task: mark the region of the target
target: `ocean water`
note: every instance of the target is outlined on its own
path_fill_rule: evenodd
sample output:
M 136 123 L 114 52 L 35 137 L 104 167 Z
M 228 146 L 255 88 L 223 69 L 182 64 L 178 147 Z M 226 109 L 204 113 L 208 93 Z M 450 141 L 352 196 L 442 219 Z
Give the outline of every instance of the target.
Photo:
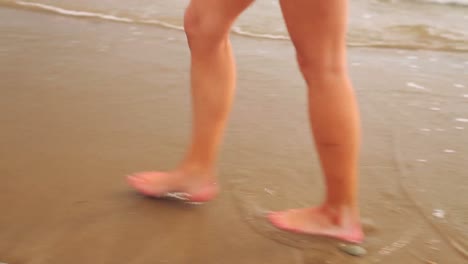
M 442 50 L 460 52 L 468 52 L 468 0 L 350 0 L 348 42 L 349 46 L 415 49 Z M 152 24 L 182 30 L 183 16 L 184 10 L 189 0 L 102 0 L 98 1 L 88 0 L 73 1 L 69 0 L 0 0 L 0 5 L 13 6 L 57 13 L 64 15 L 96 18 L 131 23 L 137 23 Z M 288 39 L 288 35 L 282 19 L 278 0 L 257 0 L 247 11 L 243 13 L 234 26 L 233 32 L 250 37 L 277 39 Z

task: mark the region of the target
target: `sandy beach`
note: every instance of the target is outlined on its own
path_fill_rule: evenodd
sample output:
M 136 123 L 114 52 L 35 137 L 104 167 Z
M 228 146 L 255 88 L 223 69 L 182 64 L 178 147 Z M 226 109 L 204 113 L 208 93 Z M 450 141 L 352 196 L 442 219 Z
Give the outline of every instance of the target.
M 296 65 L 293 48 L 290 42 L 232 36 L 238 67 L 238 89 L 219 165 L 222 195 L 214 201 L 200 206 L 146 198 L 133 192 L 125 183 L 124 176 L 135 171 L 169 169 L 177 163 L 187 143 L 190 125 L 189 54 L 183 32 L 151 26 L 82 19 L 0 7 L 0 262 L 11 264 L 104 264 L 191 263 L 218 264 L 299 263 L 303 264 L 432 263 L 464 264 L 468 259 L 468 53 L 387 49 L 349 48 L 349 63 L 362 114 L 363 141 L 360 165 L 360 201 L 367 239 L 362 246 L 369 252 L 363 257 L 351 257 L 337 249 L 338 241 L 290 234 L 273 228 L 263 217 L 266 211 L 309 205 L 320 202 L 323 192 L 323 183 L 307 120 L 305 86 Z

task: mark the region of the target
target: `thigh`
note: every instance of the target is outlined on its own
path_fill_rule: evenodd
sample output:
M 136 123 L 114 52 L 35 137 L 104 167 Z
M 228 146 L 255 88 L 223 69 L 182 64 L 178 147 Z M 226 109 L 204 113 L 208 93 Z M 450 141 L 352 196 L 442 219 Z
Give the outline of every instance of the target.
M 191 0 L 185 14 L 185 24 L 186 28 L 195 25 L 197 29 L 201 28 L 210 30 L 214 28 L 220 30 L 229 28 L 237 17 L 255 0 Z
M 347 10 L 348 0 L 280 0 L 282 12 L 292 41 L 299 55 L 315 61 L 315 63 L 323 63 L 332 61 L 342 63 L 345 57 L 346 45 L 347 17 Z

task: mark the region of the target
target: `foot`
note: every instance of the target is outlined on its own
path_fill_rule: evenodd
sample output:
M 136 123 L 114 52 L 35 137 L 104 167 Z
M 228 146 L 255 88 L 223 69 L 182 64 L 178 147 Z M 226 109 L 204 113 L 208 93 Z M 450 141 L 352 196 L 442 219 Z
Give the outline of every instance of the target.
M 357 243 L 362 243 L 364 236 L 358 217 L 352 217 L 351 213 L 340 212 L 329 209 L 323 206 L 323 207 L 300 209 L 296 209 L 279 212 L 273 212 L 268 215 L 268 217 L 272 224 L 278 228 L 297 233 L 331 237 L 337 239 L 348 242 Z
M 181 171 L 165 172 L 144 172 L 131 175 L 127 177 L 128 184 L 144 195 L 155 197 L 173 197 L 192 202 L 205 202 L 213 199 L 217 196 L 219 189 L 214 176 L 208 175 L 198 176 L 202 174 L 195 174 L 187 171 L 179 170 Z

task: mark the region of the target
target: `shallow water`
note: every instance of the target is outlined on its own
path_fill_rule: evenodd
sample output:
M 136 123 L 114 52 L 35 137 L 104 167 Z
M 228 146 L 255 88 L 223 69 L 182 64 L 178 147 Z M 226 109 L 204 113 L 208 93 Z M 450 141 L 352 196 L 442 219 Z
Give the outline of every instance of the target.
M 350 11 L 348 41 L 350 46 L 443 50 L 468 52 L 468 1 L 464 0 L 415 0 L 411 1 L 403 0 L 355 0 L 350 2 Z M 26 7 L 38 10 L 46 10 L 71 16 L 97 17 L 108 20 L 114 20 L 130 23 L 141 23 L 158 25 L 182 30 L 182 16 L 188 0 L 139 0 L 135 1 L 115 0 L 94 1 L 90 0 L 75 1 L 59 0 L 35 0 L 31 1 L 15 0 L 0 0 L 0 4 Z M 282 39 L 287 39 L 287 33 L 281 16 L 278 1 L 257 0 L 237 21 L 233 30 L 242 35 L 259 38 Z
M 121 175 L 143 169 L 167 169 L 179 159 L 185 146 L 189 129 L 188 56 L 185 36 L 180 32 L 131 24 L 105 23 L 1 8 L 0 66 L 2 94 L 0 98 L 2 158 L 1 166 L 4 183 L 0 201 L 3 210 L 0 225 L 5 227 L 0 240 L 0 253 L 7 255 L 46 256 L 50 263 L 87 263 L 98 258 L 139 257 L 154 260 L 127 263 L 152 263 L 159 258 L 178 258 L 180 250 L 201 258 L 215 254 L 203 242 L 235 249 L 230 242 L 240 240 L 243 245 L 259 236 L 303 251 L 302 263 L 362 263 L 414 263 L 414 255 L 421 259 L 458 264 L 460 257 L 468 248 L 468 215 L 466 169 L 468 139 L 465 130 L 467 120 L 468 54 L 401 50 L 351 49 L 349 57 L 353 80 L 359 97 L 363 120 L 364 140 L 361 163 L 360 197 L 363 216 L 376 224 L 373 229 L 368 226 L 365 247 L 369 252 L 366 259 L 350 260 L 336 252 L 333 244 L 289 234 L 273 228 L 262 216 L 268 211 L 320 203 L 324 188 L 307 121 L 304 85 L 296 66 L 292 47 L 289 42 L 233 37 L 239 68 L 239 87 L 220 165 L 223 196 L 211 205 L 193 211 L 170 204 L 142 200 L 122 193 L 129 189 L 119 182 Z M 189 228 L 194 223 L 206 223 L 205 229 Z M 147 247 L 141 255 L 128 248 Z M 247 240 L 238 239 L 242 232 L 250 234 Z M 201 244 L 201 248 L 192 249 L 193 244 Z M 269 250 L 266 258 L 277 252 Z M 259 247 L 256 240 L 250 247 Z M 236 235 L 225 235 L 227 230 Z M 243 225 L 251 227 L 248 233 Z

